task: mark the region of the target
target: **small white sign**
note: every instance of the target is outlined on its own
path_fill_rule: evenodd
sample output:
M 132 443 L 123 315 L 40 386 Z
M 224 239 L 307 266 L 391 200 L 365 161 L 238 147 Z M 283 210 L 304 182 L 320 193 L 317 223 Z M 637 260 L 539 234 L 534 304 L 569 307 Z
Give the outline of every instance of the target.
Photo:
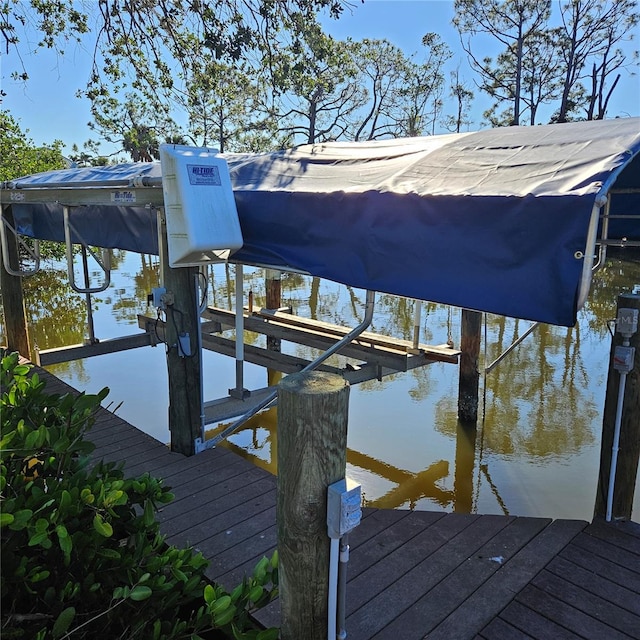
M 217 166 L 200 164 L 199 165 L 187 164 L 188 177 L 191 185 L 221 186 L 221 179 L 219 170 Z

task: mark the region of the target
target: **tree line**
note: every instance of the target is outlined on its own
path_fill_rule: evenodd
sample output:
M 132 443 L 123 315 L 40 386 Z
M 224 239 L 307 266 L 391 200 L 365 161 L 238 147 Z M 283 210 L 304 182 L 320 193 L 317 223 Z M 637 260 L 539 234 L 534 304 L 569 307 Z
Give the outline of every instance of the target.
M 90 101 L 93 120 L 89 124 L 99 138 L 119 147 L 135 161 L 156 159 L 161 141 L 215 147 L 224 152 L 256 152 L 335 140 L 370 140 L 463 131 L 470 127 L 473 101 L 481 96 L 489 104 L 479 125 L 500 126 L 606 118 L 610 100 L 623 74 L 638 68 L 638 53 L 626 46 L 638 21 L 637 0 L 558 0 L 454 0 L 454 23 L 472 76 L 466 79 L 450 45 L 436 33 L 426 31 L 418 53 L 408 55 L 386 39 L 338 40 L 327 33 L 321 18 L 327 14 L 336 20 L 345 9 L 358 10 L 349 0 L 169 0 L 158 2 L 103 1 L 85 6 L 71 0 L 28 0 L 0 3 L 0 31 L 6 50 L 17 53 L 13 79 L 28 82 L 25 30 L 39 35 L 38 46 L 62 52 L 76 41 L 92 51 L 92 71 L 79 95 Z M 99 154 L 98 143 L 89 141 L 74 159 L 89 163 Z M 480 55 L 488 46 L 493 55 Z

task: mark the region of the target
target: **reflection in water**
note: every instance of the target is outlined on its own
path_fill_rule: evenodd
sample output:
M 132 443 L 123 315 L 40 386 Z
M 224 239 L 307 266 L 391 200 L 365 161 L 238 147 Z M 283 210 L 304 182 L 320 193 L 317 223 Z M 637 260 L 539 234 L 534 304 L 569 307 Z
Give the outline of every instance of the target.
M 460 426 L 457 420 L 457 367 L 439 363 L 352 387 L 349 420 L 348 474 L 362 484 L 367 505 L 379 507 L 590 518 L 595 498 L 601 424 L 610 344 L 606 322 L 615 316 L 616 297 L 640 282 L 640 261 L 611 259 L 594 278 L 591 295 L 574 328 L 541 325 L 491 371 L 480 376 L 480 417 L 476 430 Z M 124 403 L 118 414 L 161 440 L 169 440 L 166 426 L 167 396 L 163 347 L 142 349 L 53 366 L 51 371 L 78 388 L 94 391 L 106 385 L 112 389 L 107 401 Z M 57 265 L 24 281 L 31 341 L 44 350 L 83 341 L 85 317 L 84 298 L 68 288 L 64 266 Z M 115 252 L 112 286 L 93 300 L 96 335 L 101 339 L 137 332 L 136 313 L 149 313 L 147 294 L 158 285 L 158 258 Z M 282 303 L 299 315 L 353 327 L 362 319 L 366 292 L 297 274 L 282 274 Z M 275 474 L 277 409 L 271 409 L 255 417 L 227 444 Z M 412 339 L 414 301 L 381 294 L 377 298 L 372 331 Z M 532 325 L 527 321 L 486 315 L 481 366 L 492 362 Z M 459 341 L 459 310 L 424 302 L 422 311 L 421 342 L 436 344 Z M 231 309 L 235 298 L 234 266 L 218 265 L 210 268 L 209 304 Z M 206 381 L 206 400 L 224 395 L 233 380 L 233 359 L 205 353 L 212 373 Z M 265 283 L 263 270 L 245 268 L 246 296 L 251 289 L 255 307 L 265 304 Z M 252 388 L 264 386 L 264 370 L 248 366 L 245 378 Z M 310 359 L 318 353 L 302 346 L 283 343 L 283 352 Z M 247 342 L 260 343 L 265 337 L 247 333 Z M 344 364 L 344 358 L 334 356 L 330 364 Z
M 417 473 L 398 468 L 360 452 L 347 448 L 347 465 L 369 472 L 396 485 L 382 496 L 375 499 L 364 498 L 364 506 L 380 508 L 398 508 L 408 504 L 409 508 L 413 509 L 419 500 L 426 497 L 432 499 L 441 507 L 446 509 L 459 500 L 465 505 L 471 502 L 471 482 L 469 482 L 469 496 L 457 495 L 464 490 L 456 488 L 455 492 L 443 490 L 436 483 L 449 475 L 449 461 L 442 460 Z M 254 462 L 258 466 L 277 475 L 277 407 L 273 407 L 260 414 L 249 419 L 245 425 L 224 444 L 226 446 Z M 226 423 L 207 431 L 207 438 L 212 437 L 231 423 Z M 473 470 L 473 450 L 469 472 L 470 480 Z M 471 509 L 461 509 L 468 514 Z

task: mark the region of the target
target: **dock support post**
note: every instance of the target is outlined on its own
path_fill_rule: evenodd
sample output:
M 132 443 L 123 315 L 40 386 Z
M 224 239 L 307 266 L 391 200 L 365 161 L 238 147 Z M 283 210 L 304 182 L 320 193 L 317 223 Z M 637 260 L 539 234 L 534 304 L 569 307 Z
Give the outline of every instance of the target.
M 166 226 L 162 213 L 160 213 L 159 235 L 162 276 L 162 282 L 171 301 L 166 307 L 167 320 L 166 326 L 167 360 L 169 395 L 168 419 L 171 439 L 171 450 L 188 456 L 195 454 L 195 439 L 202 437 L 201 409 L 202 405 L 201 380 L 202 373 L 201 352 L 198 346 L 198 331 L 200 331 L 200 322 L 196 287 L 198 267 L 171 268 L 169 265 Z
M 266 300 L 265 306 L 267 310 L 278 310 L 281 306 L 281 271 L 270 269 L 266 269 L 265 276 Z M 266 341 L 266 348 L 271 351 L 277 352 L 281 352 L 281 339 L 271 336 L 267 336 Z
M 30 346 L 27 326 L 22 283 L 22 278 L 8 273 L 4 267 L 4 259 L 0 268 L 0 288 L 2 295 L 7 346 L 9 352 L 17 352 L 25 358 L 30 358 Z M 7 254 L 6 258 L 11 269 L 19 272 L 19 259 L 17 242 L 13 234 L 9 234 L 7 241 Z M 11 206 L 4 206 L 3 216 L 13 228 L 14 224 Z M 0 256 L 3 248 L 0 243 Z
M 629 346 L 635 348 L 634 366 L 627 375 L 619 422 L 619 442 L 615 472 L 614 490 L 611 511 L 613 519 L 631 519 L 633 506 L 634 493 L 640 456 L 640 329 L 629 340 Z M 607 501 L 610 483 L 610 475 L 613 451 L 615 443 L 615 427 L 618 410 L 618 398 L 621 382 L 621 375 L 614 367 L 614 356 L 616 347 L 623 344 L 623 336 L 617 330 L 612 339 L 604 411 L 599 475 L 594 514 L 595 518 L 604 518 L 607 511 Z M 640 294 L 622 294 L 618 297 L 617 309 L 631 309 L 640 310 Z
M 461 333 L 459 375 L 458 418 L 462 424 L 476 424 L 478 415 L 478 402 L 479 370 L 478 366 L 481 338 L 482 316 L 481 312 L 463 309 L 461 320 Z
M 327 531 L 327 486 L 345 477 L 349 386 L 341 376 L 324 372 L 310 371 L 288 375 L 279 385 L 278 406 L 278 477 L 277 516 L 282 640 L 326 640 L 327 634 L 330 543 Z

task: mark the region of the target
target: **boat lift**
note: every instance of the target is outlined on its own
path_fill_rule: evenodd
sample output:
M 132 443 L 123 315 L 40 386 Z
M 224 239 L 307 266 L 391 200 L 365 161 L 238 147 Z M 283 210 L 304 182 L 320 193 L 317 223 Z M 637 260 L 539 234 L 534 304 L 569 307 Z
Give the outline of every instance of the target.
M 85 296 L 88 337 L 83 344 L 36 351 L 36 363 L 42 366 L 145 346 L 154 346 L 165 339 L 167 321 L 144 315 L 139 316 L 138 323 L 143 333 L 99 341 L 94 332 L 91 296 L 108 288 L 110 283 L 110 250 L 97 251 L 86 242 L 73 222 L 74 209 L 84 205 L 117 206 L 125 203 L 138 203 L 157 212 L 159 235 L 162 228 L 161 220 L 166 221 L 168 255 L 159 250 L 162 272 L 167 263 L 174 268 L 230 262 L 235 264 L 236 282 L 235 312 L 206 306 L 198 301 L 201 331 L 197 341 L 198 350 L 206 349 L 236 357 L 236 383 L 227 397 L 205 402 L 202 389 L 201 434 L 194 444 L 196 453 L 215 446 L 263 408 L 273 405 L 278 394 L 275 386 L 252 391 L 244 389 L 244 360 L 286 373 L 319 369 L 339 374 L 353 384 L 437 362 L 457 363 L 460 352 L 448 344 L 432 346 L 419 343 L 419 326 L 414 328 L 413 340 L 402 340 L 365 331 L 373 319 L 375 292 L 367 291 L 364 319 L 354 330 L 299 317 L 281 310 L 244 309 L 243 264 L 233 262 L 233 248 L 242 244 L 230 183 L 226 177 L 225 196 L 204 199 L 193 185 L 217 188 L 225 181 L 224 162 L 216 152 L 163 144 L 163 180 L 139 176 L 117 183 L 110 181 L 103 184 L 64 181 L 31 188 L 9 185 L 2 189 L 2 224 L 0 230 L 6 269 L 12 275 L 24 277 L 35 274 L 40 266 L 37 241 L 32 250 L 5 217 L 10 201 L 62 204 L 68 278 L 73 290 Z M 312 361 L 244 343 L 243 336 L 245 329 L 312 347 L 323 352 Z M 32 269 L 14 270 L 8 263 L 8 242 L 13 240 L 26 247 L 35 264 Z M 223 200 L 225 216 L 235 218 L 235 223 L 223 222 L 232 237 L 220 238 L 220 207 L 214 212 L 218 219 L 212 222 L 211 200 L 218 205 Z M 213 439 L 205 440 L 205 427 L 236 417 L 234 423 Z M 94 286 L 89 277 L 89 257 L 98 265 L 103 275 L 101 282 Z M 339 352 L 349 359 L 343 368 L 324 364 L 329 357 Z M 81 253 L 83 282 L 79 283 L 74 271 L 78 244 Z M 161 284 L 153 297 L 154 304 L 161 306 L 166 291 Z M 415 301 L 416 322 L 418 326 L 421 301 Z M 225 330 L 235 330 L 234 341 L 223 336 Z
M 197 349 L 210 348 L 236 357 L 236 384 L 222 406 L 202 408 L 202 418 L 247 408 L 260 394 L 244 390 L 242 364 L 245 359 L 286 372 L 302 370 L 311 363 L 242 343 L 242 332 L 249 327 L 275 340 L 286 339 L 326 351 L 346 336 L 334 328 L 304 324 L 304 319 L 268 309 L 245 312 L 242 297 L 242 265 L 310 273 L 372 292 L 379 291 L 492 313 L 570 326 L 588 296 L 593 270 L 603 263 L 608 246 L 640 246 L 636 213 L 640 140 L 636 118 L 507 129 L 365 143 L 326 143 L 266 154 L 218 154 L 213 150 L 162 144 L 160 163 L 66 170 L 31 176 L 0 186 L 2 250 L 6 255 L 7 237 L 19 228 L 35 238 L 62 241 L 58 227 L 63 227 L 69 264 L 74 256 L 71 243 L 105 244 L 143 253 L 160 253 L 163 271 L 224 261 L 236 264 L 236 314 L 217 309 L 197 309 Z M 357 363 L 342 375 L 360 381 L 438 361 L 457 361 L 458 352 L 442 345 L 422 346 L 415 334 L 413 341 L 382 344 L 364 329 L 339 351 Z M 159 319 L 138 318 L 144 334 L 100 342 L 90 334 L 88 344 L 39 352 L 42 365 L 156 343 L 164 335 Z M 91 320 L 87 259 L 94 257 L 108 280 L 108 260 L 90 252 L 82 248 L 84 283 L 74 287 L 86 295 L 88 324 Z M 103 206 L 109 207 L 110 239 L 102 238 Z M 179 336 L 174 345 L 182 356 L 194 349 Z M 241 208 L 246 243 L 241 235 L 236 201 Z M 228 328 L 236 330 L 235 342 L 222 335 Z M 180 303 L 192 313 L 200 301 Z M 154 227 L 165 219 L 166 234 Z M 167 255 L 162 258 L 161 245 L 166 237 Z M 233 167 L 233 188 L 226 163 Z M 21 220 L 14 226 L 10 210 Z M 454 268 L 443 266 L 450 255 Z M 485 297 L 483 283 L 492 288 Z M 88 204 L 76 218 L 74 211 Z M 612 239 L 612 227 L 621 236 Z M 37 250 L 30 257 L 37 264 Z

